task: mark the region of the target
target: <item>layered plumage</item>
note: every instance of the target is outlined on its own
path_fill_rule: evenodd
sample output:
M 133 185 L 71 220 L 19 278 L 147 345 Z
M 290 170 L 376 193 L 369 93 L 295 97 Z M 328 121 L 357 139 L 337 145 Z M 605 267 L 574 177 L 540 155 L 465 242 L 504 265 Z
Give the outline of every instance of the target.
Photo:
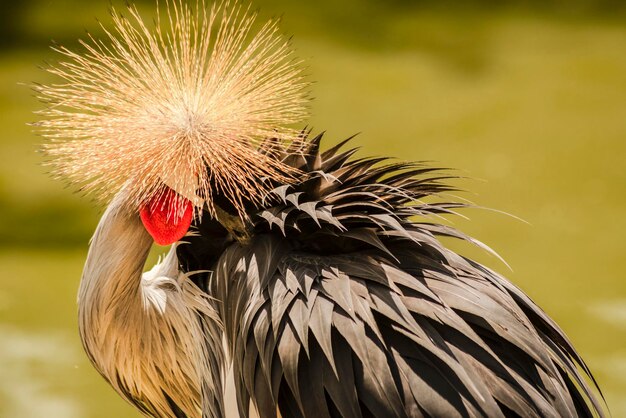
M 437 237 L 449 236 L 477 242 L 450 227 L 433 222 L 432 216 L 449 213 L 463 204 L 436 201 L 438 193 L 450 190 L 443 182 L 447 175 L 418 164 L 391 164 L 380 158 L 353 159 L 354 150 L 341 151 L 339 146 L 319 152 L 320 135 L 300 148 L 276 149 L 273 155 L 302 172 L 299 182 L 289 185 L 277 184 L 262 206 L 249 205 L 250 222 L 235 235 L 207 216 L 198 224 L 199 234 L 177 252 L 184 269 L 211 271 L 204 276 L 195 276 L 196 282 L 216 298 L 234 367 L 240 411 L 247 411 L 251 399 L 262 417 L 388 417 L 517 416 L 532 417 L 603 416 L 603 411 L 586 379 L 592 375 L 561 329 L 519 289 L 496 273 L 444 247 Z

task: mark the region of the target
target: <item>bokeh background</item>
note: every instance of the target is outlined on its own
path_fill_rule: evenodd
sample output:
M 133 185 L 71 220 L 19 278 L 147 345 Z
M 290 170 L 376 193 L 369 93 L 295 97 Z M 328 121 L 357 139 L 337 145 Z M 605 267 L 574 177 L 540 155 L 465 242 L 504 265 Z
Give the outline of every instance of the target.
M 626 5 L 622 0 L 509 0 L 455 1 L 367 0 L 317 1 L 255 0 L 262 17 L 282 16 L 284 32 L 293 35 L 298 54 L 307 59 L 314 92 L 311 126 L 327 132 L 326 146 L 361 131 L 354 143 L 363 146 L 362 154 L 392 155 L 403 159 L 431 160 L 440 165 L 457 168 L 470 179 L 458 184 L 471 192 L 462 195 L 480 205 L 514 214 L 528 223 L 498 213 L 478 209 L 465 211 L 469 220 L 457 219 L 453 223 L 496 249 L 510 263 L 512 270 L 481 252 L 463 247 L 464 251 L 508 275 L 562 325 L 593 370 L 615 417 L 626 415 Z M 75 296 L 89 237 L 102 210 L 48 177 L 36 151 L 40 140 L 25 123 L 38 119 L 32 112 L 40 107 L 27 84 L 51 81 L 37 66 L 58 59 L 49 48 L 52 40 L 71 46 L 86 32 L 100 33 L 96 17 L 107 23 L 109 0 L 1 0 L 0 13 L 0 417 L 134 417 L 139 416 L 114 394 L 88 363 L 77 336 Z M 151 0 L 139 3 L 150 17 Z

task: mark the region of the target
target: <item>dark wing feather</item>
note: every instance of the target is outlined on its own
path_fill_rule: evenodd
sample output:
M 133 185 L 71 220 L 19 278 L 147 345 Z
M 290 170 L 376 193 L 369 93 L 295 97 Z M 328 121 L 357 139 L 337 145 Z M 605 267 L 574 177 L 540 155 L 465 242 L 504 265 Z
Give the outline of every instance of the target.
M 560 328 L 520 290 L 496 273 L 445 248 L 436 236 L 451 236 L 483 245 L 451 228 L 431 221 L 432 216 L 453 213 L 464 204 L 437 201 L 431 197 L 454 189 L 443 182 L 451 177 L 419 164 L 385 164 L 383 159 L 352 159 L 353 149 L 341 153 L 339 146 L 320 154 L 320 135 L 284 151 L 280 159 L 302 171 L 302 178 L 292 184 L 278 184 L 263 208 L 251 209 L 251 240 L 242 245 L 218 236 L 203 268 L 211 269 L 207 289 L 218 299 L 234 364 L 240 410 L 247 411 L 251 399 L 262 417 L 416 417 L 522 416 L 527 417 L 605 416 L 584 376 L 591 374 Z M 215 237 L 202 235 L 189 245 L 191 252 Z
M 453 267 L 441 263 L 432 270 L 420 260 L 427 256 L 416 243 L 397 241 L 391 249 L 400 261 L 393 260 L 384 252 L 374 249 L 355 255 L 323 256 L 301 252 L 289 246 L 280 238 L 268 235 L 256 237 L 249 246 L 230 247 L 218 263 L 213 280 L 214 290 L 226 306 L 249 305 L 240 310 L 241 316 L 226 324 L 236 329 L 231 341 L 236 374 L 244 400 L 251 398 L 255 401 L 262 417 L 277 417 L 276 405 L 288 417 L 331 417 L 506 416 L 515 410 L 520 416 L 553 417 L 594 415 L 586 396 L 573 390 L 571 360 L 566 362 L 561 349 L 554 351 L 505 288 L 489 284 L 503 280 L 461 259 Z M 235 282 L 248 288 L 238 293 L 227 288 Z M 258 260 L 266 260 L 263 267 L 259 267 Z

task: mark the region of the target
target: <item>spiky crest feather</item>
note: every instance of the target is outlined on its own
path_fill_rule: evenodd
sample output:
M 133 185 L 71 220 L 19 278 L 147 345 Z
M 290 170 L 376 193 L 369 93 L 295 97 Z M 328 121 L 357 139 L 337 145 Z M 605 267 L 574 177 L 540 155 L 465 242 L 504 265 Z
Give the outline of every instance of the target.
M 288 142 L 297 138 L 297 133 L 290 126 L 303 120 L 307 115 L 308 91 L 298 60 L 292 58 L 290 43 L 279 34 L 276 21 L 269 21 L 254 33 L 255 16 L 248 8 L 227 1 L 209 6 L 202 0 L 193 7 L 180 0 L 170 0 L 157 15 L 155 28 L 148 27 L 134 6 L 128 6 L 129 18 L 112 9 L 114 32 L 103 28 L 107 36 L 106 42 L 90 36 L 88 41 L 80 41 L 85 50 L 80 54 L 62 46 L 54 48 L 66 59 L 48 71 L 62 79 L 62 83 L 34 87 L 40 99 L 48 104 L 38 125 L 43 135 L 50 140 L 44 147 L 55 167 L 54 172 L 107 199 L 125 183 L 129 189 L 129 204 L 137 206 L 164 189 L 164 184 L 192 199 L 199 208 L 205 200 L 212 212 L 212 193 L 221 193 L 242 213 L 242 199 L 257 201 L 266 193 L 264 179 L 287 181 L 293 171 L 278 160 L 258 151 L 259 142 L 270 136 Z

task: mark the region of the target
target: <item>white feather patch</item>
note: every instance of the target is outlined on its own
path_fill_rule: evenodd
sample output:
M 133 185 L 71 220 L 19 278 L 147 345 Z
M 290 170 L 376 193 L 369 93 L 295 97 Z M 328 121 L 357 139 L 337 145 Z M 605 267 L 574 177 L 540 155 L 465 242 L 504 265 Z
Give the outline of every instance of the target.
M 160 314 L 164 314 L 167 306 L 168 293 L 181 291 L 178 280 L 179 273 L 176 252 L 176 245 L 172 245 L 169 251 L 162 261 L 161 258 L 150 270 L 142 274 L 141 286 L 144 304 L 144 308 L 154 307 Z

